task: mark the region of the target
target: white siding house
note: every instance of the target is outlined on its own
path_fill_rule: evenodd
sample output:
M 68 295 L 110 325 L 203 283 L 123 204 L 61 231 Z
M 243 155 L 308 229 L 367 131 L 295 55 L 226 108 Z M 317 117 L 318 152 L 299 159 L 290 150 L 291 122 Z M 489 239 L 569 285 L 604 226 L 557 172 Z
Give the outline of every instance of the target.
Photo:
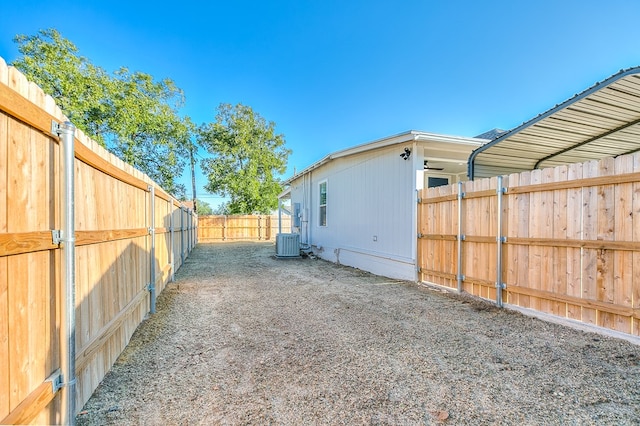
M 292 220 L 292 232 L 300 234 L 301 243 L 309 247 L 318 256 L 324 259 L 393 278 L 416 280 L 416 234 L 417 190 L 427 186 L 450 183 L 466 179 L 467 158 L 471 152 L 487 140 L 410 131 L 405 133 L 375 141 L 331 154 L 284 182 L 289 186 L 280 198 L 291 198 Z

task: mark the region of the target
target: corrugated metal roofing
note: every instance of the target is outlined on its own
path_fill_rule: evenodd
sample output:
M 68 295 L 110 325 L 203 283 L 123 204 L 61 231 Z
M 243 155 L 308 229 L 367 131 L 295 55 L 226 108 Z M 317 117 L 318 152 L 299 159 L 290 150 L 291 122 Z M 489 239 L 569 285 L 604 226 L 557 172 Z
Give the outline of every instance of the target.
M 578 94 L 566 101 L 515 128 L 473 151 L 468 162 L 470 179 L 479 178 L 591 160 L 630 153 L 640 150 L 640 67 L 634 67 L 620 72 Z

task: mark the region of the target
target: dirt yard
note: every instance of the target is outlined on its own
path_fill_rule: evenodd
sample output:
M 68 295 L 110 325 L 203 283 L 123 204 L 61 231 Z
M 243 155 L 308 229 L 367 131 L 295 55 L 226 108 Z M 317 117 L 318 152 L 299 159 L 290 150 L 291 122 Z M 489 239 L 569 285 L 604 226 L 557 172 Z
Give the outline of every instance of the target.
M 275 260 L 273 243 L 198 245 L 176 278 L 158 298 L 158 311 L 140 326 L 122 355 L 77 418 L 78 425 L 305 424 L 409 424 L 522 424 L 529 425 L 640 424 L 640 346 L 542 321 L 461 296 L 443 293 L 409 282 L 395 281 L 319 260 Z

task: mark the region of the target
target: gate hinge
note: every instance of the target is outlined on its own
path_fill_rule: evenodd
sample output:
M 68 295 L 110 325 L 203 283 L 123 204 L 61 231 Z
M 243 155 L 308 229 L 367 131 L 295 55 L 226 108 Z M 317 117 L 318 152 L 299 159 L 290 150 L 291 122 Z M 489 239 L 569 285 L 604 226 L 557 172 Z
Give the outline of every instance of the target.
M 506 283 L 502 283 L 500 284 L 496 283 L 495 286 L 497 289 L 501 289 L 503 290 L 507 288 L 507 287 Z
M 51 230 L 52 238 L 52 243 L 55 245 L 60 245 L 62 242 L 62 231 L 60 230 Z
M 417 236 L 418 240 L 419 239 L 423 237 L 423 234 L 422 233 L 418 233 Z
M 420 204 L 422 203 L 422 198 L 420 197 L 417 198 L 417 203 Z

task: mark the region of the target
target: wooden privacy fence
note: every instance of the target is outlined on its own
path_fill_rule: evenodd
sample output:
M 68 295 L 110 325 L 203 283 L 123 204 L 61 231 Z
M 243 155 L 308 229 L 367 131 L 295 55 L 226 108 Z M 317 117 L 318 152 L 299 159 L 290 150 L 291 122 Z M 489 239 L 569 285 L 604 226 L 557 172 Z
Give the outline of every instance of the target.
M 418 267 L 420 280 L 463 291 L 485 298 L 595 325 L 637 336 L 640 332 L 640 153 L 625 156 L 505 176 L 422 190 L 419 201 Z
M 278 215 L 209 215 L 198 217 L 198 238 L 200 242 L 238 241 L 261 241 L 274 240 L 279 228 L 278 221 Z M 290 216 L 282 215 L 282 232 L 290 232 L 291 226 L 291 220 Z
M 66 248 L 55 240 L 55 230 L 61 229 L 61 193 L 62 173 L 60 169 L 61 147 L 53 125 L 65 120 L 53 99 L 0 59 L 0 423 L 55 424 L 61 422 L 61 391 L 56 384 L 64 383 L 69 378 L 60 377 L 61 353 L 66 342 L 60 342 L 65 293 L 61 282 L 62 254 Z M 78 409 L 86 402 L 128 342 L 133 332 L 152 307 L 152 293 L 160 293 L 195 245 L 197 238 L 197 217 L 152 182 L 150 178 L 116 158 L 80 132 L 76 132 L 74 168 L 75 174 L 75 323 L 76 405 Z

